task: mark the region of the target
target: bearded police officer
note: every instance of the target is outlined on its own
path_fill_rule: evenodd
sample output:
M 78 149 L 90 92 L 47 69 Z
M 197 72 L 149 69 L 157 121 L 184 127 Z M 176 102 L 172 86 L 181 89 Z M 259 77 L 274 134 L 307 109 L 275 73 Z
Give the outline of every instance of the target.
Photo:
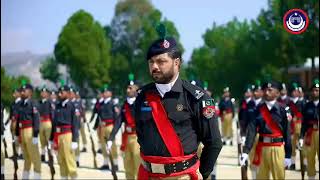
M 222 146 L 221 138 L 217 122 L 215 118 L 213 99 L 206 94 L 203 89 L 199 88 L 180 78 L 179 71 L 182 64 L 181 53 L 174 38 L 165 36 L 165 27 L 161 24 L 158 29 L 161 35 L 160 39 L 153 42 L 149 48 L 147 56 L 150 74 L 155 82 L 147 85 L 143 87 L 139 90 L 135 105 L 135 114 L 136 128 L 141 155 L 142 163 L 139 168 L 138 179 L 157 178 L 186 178 L 197 179 L 202 178 L 206 179 L 212 170 Z M 201 141 L 204 145 L 200 161 L 198 159 L 196 152 Z

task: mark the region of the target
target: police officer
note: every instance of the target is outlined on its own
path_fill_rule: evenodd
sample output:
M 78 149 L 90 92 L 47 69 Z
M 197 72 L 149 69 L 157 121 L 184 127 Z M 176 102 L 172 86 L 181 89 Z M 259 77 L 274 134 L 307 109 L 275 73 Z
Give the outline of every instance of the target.
M 106 169 L 110 169 L 109 166 L 109 160 L 107 151 L 106 147 L 106 139 L 109 139 L 111 133 L 114 126 L 114 122 L 119 118 L 116 108 L 113 103 L 112 98 L 112 93 L 108 85 L 109 84 L 105 84 L 101 91 L 103 94 L 104 100 L 101 104 L 101 106 L 98 112 L 98 116 L 99 116 L 96 121 L 95 128 L 99 127 L 100 129 L 100 140 L 102 152 L 104 159 L 103 165 L 99 168 L 102 170 Z M 112 143 L 111 152 L 116 170 L 118 170 L 118 155 L 115 143 Z
M 85 110 L 85 106 L 80 96 L 80 93 L 77 89 L 76 94 L 76 100 L 80 106 L 79 105 L 80 111 L 80 132 L 82 143 L 82 147 L 83 145 L 81 152 L 87 152 L 87 142 L 85 129 L 86 117 Z
M 49 98 L 50 94 L 49 90 L 44 86 L 41 88 L 41 92 L 40 95 L 42 99 L 39 102 L 39 110 L 38 108 L 40 115 L 40 129 L 39 136 L 40 134 L 41 152 L 41 161 L 45 163 L 46 146 L 48 146 L 48 142 L 51 134 L 52 126 L 52 115 L 53 111 L 51 102 Z
M 280 89 L 280 97 L 278 97 L 277 101 L 284 106 L 289 106 L 290 98 L 287 94 L 288 94 L 288 92 L 287 87 L 285 83 L 282 83 Z
M 58 163 L 60 167 L 60 171 L 61 179 L 67 179 L 68 175 L 73 179 L 77 177 L 77 170 L 75 158 L 75 151 L 78 147 L 79 127 L 79 122 L 77 118 L 79 111 L 75 107 L 73 103 L 69 100 L 70 96 L 70 87 L 66 85 L 62 84 L 59 90 L 59 98 L 60 100 L 56 107 L 54 111 L 53 118 L 54 116 L 53 123 L 52 132 L 50 138 L 50 142 L 51 146 L 50 149 L 56 150 L 58 154 Z
M 265 102 L 256 108 L 256 113 L 255 120 L 250 121 L 248 127 L 246 141 L 243 152 L 244 152 L 241 157 L 240 164 L 244 165 L 250 151 L 253 145 L 256 134 L 259 133 L 259 141 L 257 145 L 255 153 L 255 157 L 253 163 L 258 166 L 257 179 L 269 179 L 270 173 L 271 173 L 274 179 L 285 179 L 285 166 L 289 166 L 291 163 L 291 149 L 290 126 L 289 128 L 286 112 L 284 107 L 279 104 L 276 100 L 279 95 L 280 83 L 273 81 L 268 81 L 262 86 L 264 93 Z
M 99 117 L 98 114 L 98 113 L 103 102 L 104 101 L 103 92 L 102 93 L 99 89 L 98 99 L 97 97 L 95 104 L 93 108 L 91 117 L 89 123 L 91 123 L 93 121 L 97 122 Z M 100 134 L 101 136 L 100 129 L 96 124 L 95 126 L 97 126 L 93 128 L 97 130 L 97 135 L 99 143 L 98 144 L 99 147 L 97 151 L 98 153 L 102 153 L 101 149 L 101 145 L 100 138 L 101 140 Z
M 21 89 L 19 88 L 14 88 L 13 94 L 12 95 L 14 98 L 14 103 L 13 101 L 10 107 L 9 117 L 5 124 L 6 126 L 11 120 L 10 129 L 12 136 L 14 136 L 16 131 L 17 123 L 16 122 L 19 116 L 18 111 L 19 111 L 20 103 L 22 102 L 21 99 Z M 19 159 L 23 159 L 22 156 L 20 149 L 19 143 L 17 141 L 15 144 L 17 152 Z
M 76 118 L 78 122 L 79 131 L 80 131 L 81 121 L 81 102 L 77 101 L 76 96 L 76 89 L 74 87 L 70 86 L 70 94 L 69 99 L 73 104 L 75 108 L 76 112 Z M 78 168 L 80 165 L 79 160 L 80 162 L 80 153 L 79 138 L 77 142 L 78 146 L 75 151 L 76 164 Z
M 301 132 L 300 136 L 299 145 L 300 148 L 304 147 L 305 153 L 306 151 L 307 161 L 307 174 L 309 177 L 309 179 L 315 179 L 316 174 L 316 170 L 315 166 L 316 162 L 316 153 L 319 159 L 319 80 L 314 80 L 313 84 L 311 88 L 311 97 L 310 101 L 306 104 L 304 109 L 303 112 L 303 118 Z
M 135 129 L 136 129 L 134 116 L 134 112 L 133 105 L 136 99 L 138 87 L 137 83 L 134 81 L 133 74 L 130 74 L 129 77 L 130 80 L 126 89 L 127 97 L 121 109 L 121 118 L 118 118 L 112 131 L 107 144 L 107 148 L 111 150 L 112 141 L 114 141 L 116 135 L 123 122 L 125 125 L 125 129 L 122 135 L 122 142 L 120 150 L 124 151 L 124 166 L 127 179 L 137 179 L 138 168 L 141 162 L 140 157 L 140 153 L 139 149 L 140 147 L 137 141 L 137 137 Z
M 25 160 L 24 164 L 24 168 L 23 172 L 22 179 L 28 179 L 30 174 L 31 165 L 33 164 L 34 168 L 34 179 L 40 179 L 41 168 L 41 164 L 40 155 L 38 147 L 38 140 L 40 121 L 40 116 L 38 110 L 38 106 L 36 102 L 32 98 L 33 90 L 33 86 L 24 82 L 23 82 L 21 95 L 22 97 L 22 102 L 20 103 L 19 112 L 18 111 L 19 116 L 17 120 L 17 124 L 19 128 L 16 128 L 16 135 L 15 139 L 17 140 L 19 136 L 19 139 Z
M 290 124 L 291 128 L 292 144 L 292 158 L 291 156 L 292 163 L 290 167 L 288 168 L 291 170 L 295 170 L 296 150 L 296 149 L 300 135 L 302 118 L 302 114 L 303 102 L 299 100 L 300 96 L 299 88 L 298 83 L 294 82 L 290 90 L 291 92 L 291 98 L 289 103 L 289 107 L 293 116 L 293 118 Z
M 244 144 L 246 133 L 247 126 L 249 122 L 249 111 L 247 110 L 253 109 L 255 105 L 253 98 L 253 91 L 252 93 L 253 88 L 252 85 L 248 85 L 244 94 L 244 99 L 240 101 L 238 117 L 239 121 L 240 129 L 240 133 L 242 144 Z
M 234 115 L 234 107 L 230 97 L 230 89 L 229 87 L 225 87 L 223 91 L 223 96 L 219 104 L 220 113 L 222 125 L 223 144 L 231 145 L 233 144 L 232 139 L 233 135 L 232 128 L 232 122 Z
M 222 147 L 222 143 L 217 121 L 214 118 L 213 100 L 200 88 L 180 79 L 179 72 L 182 62 L 181 53 L 174 38 L 162 36 L 157 40 L 152 43 L 148 50 L 147 57 L 150 74 L 155 82 L 142 87 L 139 91 L 135 104 L 135 114 L 136 128 L 141 155 L 142 163 L 139 168 L 138 179 L 157 178 L 190 178 L 195 179 L 202 178 L 206 179 L 212 170 L 215 162 Z M 201 141 L 204 145 L 200 161 L 198 159 L 196 152 Z M 159 26 L 162 33 L 165 26 Z

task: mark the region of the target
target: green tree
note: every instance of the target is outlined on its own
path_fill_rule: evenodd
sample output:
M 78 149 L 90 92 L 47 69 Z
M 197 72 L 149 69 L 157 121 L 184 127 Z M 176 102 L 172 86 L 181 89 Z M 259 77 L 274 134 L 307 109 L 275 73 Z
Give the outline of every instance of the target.
M 50 56 L 51 57 L 47 57 L 46 60 L 41 63 L 40 70 L 41 75 L 43 79 L 46 79 L 56 84 L 58 82 L 61 75 L 58 71 L 58 63 L 55 59 L 54 57 Z
M 105 36 L 105 32 L 101 25 L 96 21 L 95 21 L 91 15 L 83 10 L 79 10 L 70 17 L 67 23 L 63 28 L 59 36 L 58 41 L 55 46 L 54 52 L 57 62 L 66 65 L 72 81 L 80 88 L 100 88 L 104 83 L 112 81 L 109 74 L 111 57 L 110 55 L 111 41 Z

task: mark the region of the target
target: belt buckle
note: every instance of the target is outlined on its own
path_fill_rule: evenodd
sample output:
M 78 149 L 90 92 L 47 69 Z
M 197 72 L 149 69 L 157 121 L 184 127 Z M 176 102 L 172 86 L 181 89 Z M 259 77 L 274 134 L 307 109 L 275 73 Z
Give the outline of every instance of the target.
M 264 137 L 263 140 L 264 143 L 271 143 L 271 138 L 269 137 Z
M 151 164 L 151 172 L 153 173 L 157 173 L 166 174 L 165 171 L 164 165 L 162 164 L 149 163 Z
M 126 131 L 130 133 L 132 132 L 132 128 L 130 127 L 126 127 Z
M 19 123 L 19 127 L 22 128 L 22 123 Z
M 56 130 L 57 133 L 60 133 L 61 132 L 61 128 L 58 127 Z

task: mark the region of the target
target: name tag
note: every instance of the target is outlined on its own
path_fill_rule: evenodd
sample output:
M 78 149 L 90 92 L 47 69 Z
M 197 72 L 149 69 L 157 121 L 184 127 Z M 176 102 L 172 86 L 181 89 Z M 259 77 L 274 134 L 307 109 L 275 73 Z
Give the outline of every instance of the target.
M 145 112 L 149 112 L 153 109 L 150 107 L 141 107 L 141 111 Z

